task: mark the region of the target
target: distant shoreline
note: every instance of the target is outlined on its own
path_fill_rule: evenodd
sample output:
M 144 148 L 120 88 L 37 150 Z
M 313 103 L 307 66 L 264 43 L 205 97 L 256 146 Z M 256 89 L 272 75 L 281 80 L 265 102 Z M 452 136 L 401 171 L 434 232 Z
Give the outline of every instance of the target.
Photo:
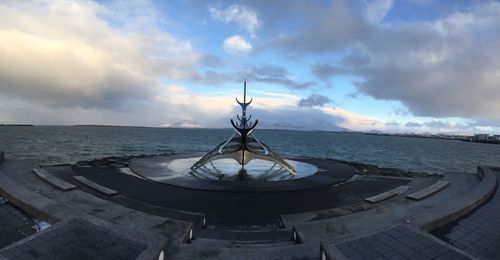
M 460 141 L 469 142 L 479 143 L 490 144 L 500 144 L 500 141 L 498 140 L 462 140 Z
M 0 124 L 0 126 L 17 126 L 15 127 L 19 126 L 32 127 L 34 127 L 34 125 L 32 124 Z

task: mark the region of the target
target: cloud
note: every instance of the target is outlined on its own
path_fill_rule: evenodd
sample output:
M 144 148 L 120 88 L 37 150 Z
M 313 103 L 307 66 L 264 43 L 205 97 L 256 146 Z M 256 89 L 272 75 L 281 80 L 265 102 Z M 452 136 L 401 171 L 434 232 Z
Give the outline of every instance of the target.
M 410 121 L 406 123 L 405 126 L 406 127 L 420 127 L 423 125 L 417 122 L 414 122 Z
M 336 65 L 324 64 L 318 63 L 316 63 L 311 65 L 311 71 L 318 79 L 323 80 L 327 80 L 332 77 L 336 75 L 344 75 L 350 73 L 350 70 L 347 69 Z
M 432 20 L 409 22 L 387 22 L 383 25 L 370 23 L 359 11 L 343 1 L 336 1 L 323 12 L 318 14 L 315 22 L 297 33 L 281 37 L 281 47 L 292 52 L 320 55 L 342 51 L 348 53 L 338 62 L 323 61 L 319 59 L 311 65 L 311 71 L 318 79 L 326 81 L 337 75 L 347 75 L 354 79 L 356 89 L 361 93 L 380 100 L 389 100 L 400 101 L 413 115 L 438 118 L 449 117 L 457 117 L 477 119 L 500 119 L 500 92 L 496 91 L 500 77 L 498 70 L 500 66 L 500 34 L 496 33 L 500 18 L 500 3 L 492 2 L 483 2 Z M 339 19 L 347 22 L 343 28 L 336 27 Z
M 233 4 L 225 9 L 221 9 L 214 7 L 209 7 L 208 9 L 210 13 L 212 18 L 216 21 L 222 22 L 226 24 L 235 23 L 241 29 L 246 31 L 252 35 L 254 35 L 261 23 L 259 20 L 255 11 L 249 7 L 246 6 Z
M 454 123 L 444 120 L 432 119 L 421 123 L 417 122 L 409 121 L 403 127 L 410 128 L 416 128 L 425 131 L 439 132 L 458 133 L 470 133 L 476 131 L 475 126 L 471 124 Z
M 399 123 L 395 121 L 389 121 L 385 123 L 385 126 L 388 127 L 399 127 L 401 126 L 400 123 Z
M 433 120 L 426 122 L 422 125 L 432 128 L 439 129 L 448 129 L 454 127 L 461 126 L 463 125 L 456 124 L 452 124 L 449 122 L 447 122 L 439 120 Z
M 241 36 L 237 35 L 228 38 L 224 40 L 223 47 L 223 48 L 228 54 L 233 55 L 244 54 L 250 52 L 252 49 L 252 45 Z
M 204 55 L 194 50 L 189 42 L 182 41 L 159 29 L 154 23 L 154 12 L 139 12 L 127 15 L 128 19 L 123 19 L 123 14 L 98 3 L 84 1 L 80 2 L 60 1 L 9 1 L 0 3 L 0 19 L 4 22 L 0 24 L 0 95 L 27 100 L 33 103 L 54 107 L 79 107 L 87 109 L 108 109 L 120 111 L 129 111 L 142 102 L 150 102 L 158 92 L 160 76 L 178 79 L 188 78 L 195 73 L 195 67 L 204 62 Z
M 338 117 L 343 118 L 343 121 L 339 122 L 339 126 L 349 129 L 353 130 L 362 131 L 370 131 L 375 129 L 384 130 L 386 126 L 384 123 L 376 119 L 345 110 L 341 108 L 335 107 L 325 107 L 320 110 Z
M 374 29 L 374 25 L 368 24 L 362 14 L 352 12 L 348 3 L 341 0 L 332 1 L 330 6 L 319 9 L 313 9 L 314 14 L 311 17 L 312 24 L 301 30 L 295 30 L 290 34 L 282 35 L 275 41 L 274 46 L 281 48 L 285 48 L 288 52 L 299 53 L 309 52 L 318 53 L 325 53 L 340 50 L 354 43 L 364 41 L 369 38 L 371 33 Z
M 392 6 L 393 2 L 393 0 L 373 0 L 373 1 L 366 3 L 365 15 L 367 20 L 372 23 L 378 23 L 382 21 L 382 20 L 390 10 Z
M 370 61 L 370 57 L 366 54 L 359 53 L 355 53 L 351 52 L 343 57 L 341 61 L 341 63 L 344 67 L 353 68 L 361 67 L 367 65 Z
M 297 90 L 300 89 L 307 89 L 316 85 L 314 82 L 309 81 L 305 81 L 301 82 L 296 80 L 292 78 L 288 71 L 284 67 L 268 64 L 261 64 L 256 66 L 252 66 L 248 69 L 246 71 L 247 78 L 256 82 L 269 83 L 281 85 L 288 87 L 288 88 Z
M 245 76 L 249 82 L 254 82 L 267 83 L 279 85 L 295 90 L 307 89 L 316 85 L 316 83 L 311 81 L 299 81 L 293 78 L 292 77 L 286 68 L 279 66 L 263 63 L 265 64 L 251 65 L 245 65 L 242 69 L 226 72 L 219 72 L 211 70 L 208 70 L 202 73 L 198 73 L 190 80 L 205 84 L 219 85 L 225 83 L 241 83 Z
M 252 115 L 252 118 L 259 119 L 259 128 L 272 128 L 287 129 L 336 131 L 346 129 L 338 125 L 350 121 L 345 115 L 334 110 L 330 111 L 325 111 L 321 109 L 300 107 L 295 106 L 299 96 L 267 93 L 267 97 L 255 97 L 247 113 Z M 184 88 L 174 87 L 175 93 L 169 91 L 162 99 L 172 105 L 181 107 L 185 110 L 174 118 L 169 119 L 163 125 L 173 126 L 184 125 L 182 126 L 211 127 L 230 127 L 229 119 L 234 117 L 240 113 L 240 108 L 236 104 L 233 96 L 227 95 L 219 96 L 202 95 L 196 94 Z
M 298 105 L 300 107 L 313 107 L 318 106 L 320 107 L 332 102 L 332 101 L 329 97 L 319 94 L 312 94 L 307 97 L 308 98 L 303 98 L 299 100 Z

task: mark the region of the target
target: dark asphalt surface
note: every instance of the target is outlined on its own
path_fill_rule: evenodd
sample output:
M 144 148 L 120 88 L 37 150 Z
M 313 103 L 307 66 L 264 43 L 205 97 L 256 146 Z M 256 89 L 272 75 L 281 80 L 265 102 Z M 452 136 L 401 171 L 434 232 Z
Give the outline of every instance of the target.
M 168 211 L 162 211 L 161 208 L 203 213 L 206 215 L 208 225 L 232 226 L 277 225 L 281 214 L 289 214 L 333 208 L 354 204 L 362 204 L 364 198 L 407 183 L 407 180 L 397 179 L 366 178 L 336 186 L 336 185 L 325 186 L 307 190 L 279 192 L 244 192 L 246 193 L 195 190 L 177 187 L 165 184 L 152 182 L 122 173 L 118 168 L 108 167 L 73 167 L 74 172 L 79 175 L 83 175 L 89 179 L 119 192 L 121 196 L 109 197 L 95 192 L 73 181 L 70 174 L 57 173 L 57 167 L 48 167 L 47 170 L 65 180 L 79 186 L 82 190 L 90 192 L 102 198 L 110 200 L 123 205 L 158 215 L 168 215 Z M 348 179 L 350 175 L 336 176 L 340 179 Z M 335 169 L 329 169 L 328 174 L 335 174 Z M 147 205 L 159 206 L 152 208 Z

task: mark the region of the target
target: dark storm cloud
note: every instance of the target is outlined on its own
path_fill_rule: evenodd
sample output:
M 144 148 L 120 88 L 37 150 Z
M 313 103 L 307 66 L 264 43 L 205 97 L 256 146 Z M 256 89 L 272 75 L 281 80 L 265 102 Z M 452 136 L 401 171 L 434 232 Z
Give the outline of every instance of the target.
M 327 80 L 332 77 L 336 75 L 343 75 L 349 73 L 349 70 L 345 68 L 339 66 L 333 65 L 316 63 L 311 65 L 311 71 L 318 79 L 323 80 Z
M 217 85 L 230 82 L 241 82 L 245 76 L 249 81 L 281 85 L 293 89 L 306 89 L 315 86 L 316 83 L 309 81 L 298 81 L 291 78 L 288 71 L 283 67 L 270 64 L 262 64 L 255 66 L 251 66 L 247 69 L 235 72 L 221 73 L 212 70 L 208 70 L 203 73 L 198 73 L 190 79 L 200 83 Z
M 380 24 L 371 23 L 364 17 L 362 8 L 354 8 L 352 2 L 334 1 L 331 5 L 316 14 L 315 19 L 297 33 L 290 33 L 279 38 L 279 47 L 291 53 L 314 54 L 318 58 L 311 66 L 311 72 L 319 79 L 325 81 L 337 75 L 348 75 L 356 78 L 355 86 L 360 93 L 382 100 L 392 100 L 399 101 L 410 110 L 413 115 L 437 117 L 460 117 L 480 119 L 500 118 L 500 91 L 497 91 L 500 80 L 498 69 L 500 65 L 500 35 L 497 30 L 500 19 L 500 3 L 490 2 L 475 3 L 466 9 L 447 13 L 446 15 L 429 21 Z M 338 62 L 324 61 L 319 55 L 326 53 L 337 53 L 344 50 L 347 54 Z
M 350 53 L 342 58 L 341 64 L 346 67 L 359 67 L 367 65 L 370 61 L 370 57 L 367 55 L 360 54 L 354 53 Z
M 341 49 L 354 43 L 367 40 L 374 29 L 373 26 L 366 22 L 360 13 L 351 12 L 351 7 L 346 1 L 332 1 L 330 5 L 324 8 L 314 10 L 315 14 L 312 18 L 314 22 L 306 29 L 297 33 L 287 35 L 279 37 L 276 42 L 277 45 L 296 52 L 308 52 L 323 53 Z
M 332 101 L 329 97 L 319 94 L 312 94 L 307 97 L 308 98 L 303 98 L 299 100 L 298 105 L 300 107 L 306 107 L 323 106 L 329 103 L 332 103 Z

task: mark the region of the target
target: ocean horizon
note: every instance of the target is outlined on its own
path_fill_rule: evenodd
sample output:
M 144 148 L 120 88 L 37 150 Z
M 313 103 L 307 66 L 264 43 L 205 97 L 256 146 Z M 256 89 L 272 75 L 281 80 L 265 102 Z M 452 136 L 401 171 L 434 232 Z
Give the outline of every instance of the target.
M 409 137 L 403 136 L 370 135 L 356 132 L 339 132 L 272 129 L 257 129 L 254 134 L 280 154 L 287 156 L 299 156 L 344 160 L 377 165 L 381 167 L 392 167 L 410 171 L 437 172 L 475 172 L 478 165 L 496 166 L 500 165 L 498 157 L 500 146 L 454 140 Z M 89 160 L 112 156 L 123 156 L 148 154 L 202 152 L 208 151 L 234 133 L 230 128 L 180 128 L 125 126 L 105 126 L 87 125 L 65 126 L 42 126 L 36 125 L 32 127 L 21 126 L 0 127 L 0 150 L 6 151 L 6 157 L 12 159 L 38 159 L 41 164 L 57 164 L 74 163 L 81 160 Z

